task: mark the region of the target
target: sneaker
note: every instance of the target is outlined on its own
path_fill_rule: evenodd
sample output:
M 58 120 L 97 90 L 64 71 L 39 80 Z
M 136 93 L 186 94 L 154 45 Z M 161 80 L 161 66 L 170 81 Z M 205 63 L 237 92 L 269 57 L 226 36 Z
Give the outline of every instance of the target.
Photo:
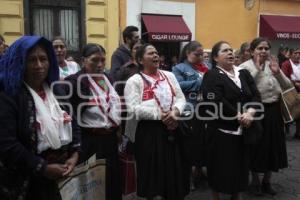
M 262 188 L 261 188 L 263 193 L 269 194 L 273 196 L 277 194 L 277 193 L 272 187 L 270 183 L 262 183 Z

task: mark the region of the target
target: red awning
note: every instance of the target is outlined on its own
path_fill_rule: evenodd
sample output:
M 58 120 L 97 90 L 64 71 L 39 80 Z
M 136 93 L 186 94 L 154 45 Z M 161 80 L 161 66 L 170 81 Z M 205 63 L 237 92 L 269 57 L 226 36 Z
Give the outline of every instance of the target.
M 259 34 L 261 37 L 265 37 L 271 39 L 300 39 L 300 16 L 288 16 L 268 15 L 261 15 L 260 18 Z
M 142 19 L 147 30 L 148 35 L 148 39 L 149 41 L 160 42 L 177 42 L 190 41 L 192 35 L 188 27 L 181 16 L 163 15 L 158 15 L 142 14 Z

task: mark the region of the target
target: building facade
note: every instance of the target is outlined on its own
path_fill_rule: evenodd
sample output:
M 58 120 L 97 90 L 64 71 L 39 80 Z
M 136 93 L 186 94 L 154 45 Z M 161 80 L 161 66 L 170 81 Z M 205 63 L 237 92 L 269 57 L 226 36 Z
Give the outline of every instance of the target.
M 195 39 L 196 33 L 195 26 L 196 28 L 196 19 L 195 17 L 196 5 L 194 0 L 186 0 L 182 1 L 176 0 L 120 0 L 120 20 L 121 28 L 124 29 L 128 25 L 133 25 L 138 27 L 141 33 L 141 38 L 146 42 L 150 42 L 157 48 L 160 55 L 164 55 L 167 59 L 169 63 L 173 56 L 179 57 L 181 46 L 187 42 Z
M 53 36 L 60 35 L 66 38 L 70 52 L 78 52 L 81 47 L 88 42 L 94 42 L 103 45 L 107 51 L 107 65 L 109 66 L 112 53 L 122 42 L 121 31 L 128 25 L 134 25 L 140 28 L 142 37 L 148 39 L 150 34 L 149 27 L 154 19 L 150 19 L 150 25 L 145 23 L 143 15 L 154 15 L 164 20 L 168 24 L 167 16 L 174 16 L 172 23 L 179 23 L 180 29 L 178 33 L 171 35 L 174 27 L 165 26 L 160 22 L 162 31 L 170 31 L 167 35 L 152 34 L 157 39 L 149 42 L 156 43 L 164 52 L 168 47 L 171 54 L 178 53 L 171 50 L 179 48 L 187 41 L 195 39 L 201 42 L 205 49 L 210 49 L 215 42 L 222 40 L 230 42 L 235 49 L 239 48 L 240 44 L 246 41 L 250 41 L 257 36 L 268 36 L 273 41 L 273 54 L 281 44 L 293 47 L 300 44 L 300 30 L 293 27 L 300 27 L 300 0 L 182 0 L 63 0 L 0 0 L 0 32 L 4 37 L 8 45 L 24 34 L 35 34 L 42 35 L 51 40 Z M 277 16 L 276 20 L 270 20 L 268 15 Z M 281 21 L 280 25 L 273 21 Z M 273 32 L 273 36 L 265 32 Z M 173 37 L 173 41 L 165 39 Z M 281 18 L 286 16 L 294 18 Z
M 0 34 L 2 34 L 6 40 L 6 44 L 10 44 L 24 34 L 29 34 L 42 35 L 50 40 L 55 36 L 61 36 L 65 38 L 68 46 L 68 51 L 79 57 L 79 52 L 83 45 L 89 42 L 93 42 L 103 45 L 107 52 L 107 64 L 109 65 L 111 56 L 113 52 L 119 44 L 119 0 L 54 0 L 0 0 L 1 9 L 0 10 Z
M 239 48 L 240 44 L 246 41 L 250 41 L 257 36 L 262 36 L 266 37 L 269 35 L 262 34 L 261 30 L 266 28 L 261 22 L 264 15 L 275 15 L 279 17 L 284 16 L 293 16 L 300 17 L 300 0 L 231 0 L 227 1 L 219 0 L 196 0 L 196 39 L 202 42 L 205 47 L 211 47 L 216 41 L 223 40 L 230 42 L 234 48 Z M 300 44 L 300 38 L 295 39 L 289 38 L 276 38 L 272 37 L 270 39 L 273 45 L 272 49 L 272 53 L 275 53 L 280 45 L 283 44 L 292 47 Z M 285 21 L 280 22 L 283 23 L 288 24 L 289 27 L 294 27 L 298 25 L 293 23 L 288 19 Z M 271 28 L 276 30 L 277 24 L 269 24 L 266 26 L 275 26 Z M 275 31 L 289 32 L 293 30 L 277 30 Z M 298 21 L 300 24 L 300 18 L 292 21 Z M 296 29 L 294 33 L 298 33 Z
M 181 15 L 188 26 L 192 34 L 192 39 L 196 39 L 202 43 L 205 49 L 211 49 L 212 45 L 218 41 L 223 40 L 230 42 L 234 49 L 240 48 L 240 44 L 246 41 L 250 41 L 254 38 L 260 35 L 260 29 L 265 28 L 260 26 L 260 22 L 263 15 L 292 16 L 300 16 L 300 0 L 212 0 L 120 0 L 121 29 L 128 25 L 134 25 L 141 27 L 142 22 L 141 15 L 144 13 L 149 13 L 161 15 Z M 291 46 L 299 45 L 300 39 L 274 38 L 270 38 L 274 46 L 273 51 L 276 51 L 280 44 Z M 297 34 L 297 29 L 293 33 Z M 295 20 L 300 22 L 300 19 Z M 292 24 L 289 26 L 296 26 Z

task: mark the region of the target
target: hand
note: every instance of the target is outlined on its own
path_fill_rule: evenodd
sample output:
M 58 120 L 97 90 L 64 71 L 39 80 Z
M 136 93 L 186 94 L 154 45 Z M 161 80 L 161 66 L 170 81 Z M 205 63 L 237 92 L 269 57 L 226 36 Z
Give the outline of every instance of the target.
M 295 82 L 295 84 L 294 84 L 296 88 L 300 89 L 300 82 Z
M 238 116 L 236 116 L 238 121 L 240 122 L 241 121 L 241 117 L 242 115 L 239 111 L 237 115 Z
M 44 174 L 44 176 L 48 178 L 49 179 L 55 180 L 63 177 L 63 175 L 67 170 L 67 166 L 64 164 L 48 164 L 45 169 Z
M 163 123 L 167 126 L 169 126 L 172 122 L 173 120 L 171 111 L 167 111 L 169 112 L 163 112 L 162 114 L 162 118 L 161 118 Z
M 63 174 L 63 176 L 68 176 L 73 170 L 76 165 L 76 164 L 78 160 L 79 156 L 78 152 L 74 152 L 71 157 L 67 160 L 66 160 L 65 164 L 67 169 Z
M 253 59 L 254 61 L 254 63 L 256 67 L 259 71 L 262 71 L 264 67 L 265 63 L 261 61 L 263 60 L 262 59 L 260 55 L 259 54 L 255 54 Z
M 280 69 L 277 59 L 273 56 L 272 55 L 270 59 L 270 63 L 269 67 L 273 74 L 274 75 L 278 74 L 279 72 L 280 74 Z
M 180 114 L 178 109 L 176 108 L 173 110 L 168 112 L 164 112 L 162 118 L 163 123 L 168 126 L 169 125 L 173 123 L 174 123 L 175 120 L 176 122 Z
M 175 130 L 178 126 L 179 125 L 178 121 L 175 120 L 171 122 L 167 125 L 167 129 L 170 130 Z
M 167 116 L 168 116 L 170 111 L 166 112 L 162 111 L 161 114 L 161 120 L 164 122 Z
M 251 124 L 253 120 L 253 116 L 250 112 L 246 112 L 242 114 L 241 117 L 240 123 L 242 126 L 247 128 L 250 127 Z
M 176 107 L 174 110 L 167 112 L 163 112 L 162 117 L 162 122 L 166 125 L 168 130 L 173 130 L 177 128 L 178 127 L 178 123 L 177 121 L 180 114 L 178 109 Z

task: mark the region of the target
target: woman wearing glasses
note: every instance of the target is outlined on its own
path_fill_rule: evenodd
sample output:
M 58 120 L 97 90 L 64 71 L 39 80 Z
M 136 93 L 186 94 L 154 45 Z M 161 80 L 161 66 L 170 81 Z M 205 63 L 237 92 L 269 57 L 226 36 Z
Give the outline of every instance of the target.
M 252 186 L 256 195 L 261 195 L 261 192 L 267 193 L 273 195 L 277 192 L 272 188 L 270 183 L 271 179 L 271 171 L 276 172 L 280 169 L 287 167 L 287 155 L 284 131 L 284 125 L 281 113 L 279 100 L 281 91 L 292 86 L 292 84 L 279 68 L 279 64 L 275 58 L 270 56 L 270 51 L 271 45 L 269 41 L 263 38 L 256 38 L 251 42 L 250 47 L 252 58 L 239 66 L 246 69 L 250 72 L 256 83 L 258 89 L 261 94 L 262 101 L 264 106 L 264 116 L 262 123 L 264 130 L 262 138 L 258 144 L 254 145 L 250 152 L 251 154 L 250 168 L 252 172 Z M 265 173 L 261 182 L 259 179 L 258 173 Z

